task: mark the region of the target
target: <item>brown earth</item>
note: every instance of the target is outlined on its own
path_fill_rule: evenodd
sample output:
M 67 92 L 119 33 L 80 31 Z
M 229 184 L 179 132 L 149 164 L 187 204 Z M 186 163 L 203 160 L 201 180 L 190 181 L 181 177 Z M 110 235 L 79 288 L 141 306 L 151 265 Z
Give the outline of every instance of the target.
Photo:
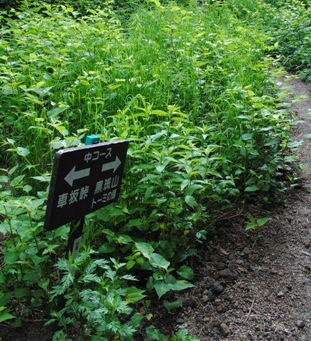
M 295 115 L 297 123 L 293 131 L 293 140 L 304 140 L 299 149 L 299 160 L 305 165 L 300 187 L 289 191 L 286 206 L 266 207 L 255 205 L 247 207 L 247 212 L 256 217 L 270 217 L 271 221 L 263 227 L 251 232 L 245 232 L 245 221 L 242 217 L 231 220 L 225 231 L 218 233 L 211 247 L 207 247 L 195 261 L 196 282 L 193 289 L 180 293 L 184 306 L 170 315 L 160 308 L 155 311 L 154 319 L 159 329 L 168 335 L 181 328 L 187 328 L 190 335 L 196 336 L 202 341 L 226 340 L 235 341 L 257 341 L 261 340 L 286 341 L 311 341 L 311 231 L 309 219 L 311 219 L 311 141 L 306 135 L 311 133 L 311 86 L 303 83 L 296 78 L 288 76 L 279 81 L 278 85 L 289 89 L 288 100 Z M 39 323 L 32 322 L 19 331 L 0 329 L 0 341 L 46 341 L 51 340 L 52 331 Z

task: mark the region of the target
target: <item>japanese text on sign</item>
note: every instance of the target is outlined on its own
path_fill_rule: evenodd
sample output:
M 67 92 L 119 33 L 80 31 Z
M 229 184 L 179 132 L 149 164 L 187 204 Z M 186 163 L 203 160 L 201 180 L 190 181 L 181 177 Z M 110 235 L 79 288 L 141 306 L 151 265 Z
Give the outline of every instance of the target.
M 116 141 L 111 143 L 103 143 L 68 149 L 56 153 L 49 197 L 45 225 L 47 229 L 53 229 L 86 214 L 96 210 L 117 200 L 120 191 L 121 183 L 125 163 L 128 141 Z

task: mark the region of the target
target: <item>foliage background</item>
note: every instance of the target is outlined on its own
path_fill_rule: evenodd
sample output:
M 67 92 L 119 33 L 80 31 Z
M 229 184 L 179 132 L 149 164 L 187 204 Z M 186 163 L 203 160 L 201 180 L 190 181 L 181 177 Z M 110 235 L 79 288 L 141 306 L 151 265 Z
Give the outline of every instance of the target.
M 183 302 L 174 299 L 173 292 L 192 287 L 193 272 L 188 263 L 189 257 L 194 257 L 198 248 L 209 244 L 209 232 L 221 225 L 221 221 L 249 201 L 268 203 L 279 200 L 295 176 L 291 151 L 300 142 L 289 142 L 291 117 L 273 83 L 281 72 L 277 59 L 309 81 L 310 74 L 309 2 L 227 1 L 222 2 L 190 3 L 91 2 L 83 1 L 57 5 L 43 2 L 3 3 L 0 52 L 1 124 L 0 229 L 1 237 L 0 320 L 11 320 L 15 326 L 30 318 L 48 302 L 50 323 L 58 321 L 62 328 L 54 339 L 69 339 L 69 327 L 73 325 L 83 339 L 105 339 L 115 336 L 128 341 L 140 332 L 155 340 L 160 339 L 159 332 L 149 327 L 143 331 L 141 326 L 153 325 L 150 307 L 161 299 L 167 310 L 178 308 Z M 43 221 L 54 154 L 58 149 L 81 145 L 87 133 L 98 134 L 102 140 L 127 139 L 130 143 L 121 197 L 117 203 L 88 216 L 84 236 L 84 249 L 76 260 L 62 258 L 68 234 L 68 225 L 47 233 L 43 229 Z M 188 338 L 186 330 L 170 337 L 177 339 Z M 57 303 L 63 295 L 66 300 L 64 308 Z

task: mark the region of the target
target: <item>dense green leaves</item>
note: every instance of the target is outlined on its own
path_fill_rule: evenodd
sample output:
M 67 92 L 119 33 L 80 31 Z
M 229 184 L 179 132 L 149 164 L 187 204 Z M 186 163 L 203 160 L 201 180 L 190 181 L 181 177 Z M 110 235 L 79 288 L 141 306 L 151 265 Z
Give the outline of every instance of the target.
M 296 0 L 284 1 L 286 0 L 271 1 L 265 0 L 269 4 L 265 6 L 262 5 L 259 14 L 263 24 L 263 29 L 269 32 L 272 48 L 273 55 L 279 59 L 287 69 L 298 74 L 304 81 L 311 82 L 311 41 L 310 37 L 311 31 L 311 4 L 310 0 Z
M 290 148 L 298 145 L 288 141 L 292 118 L 282 104 L 273 83 L 274 60 L 267 54 L 280 48 L 282 24 L 288 25 L 288 30 L 303 32 L 303 46 L 308 47 L 307 24 L 297 30 L 297 17 L 292 28 L 285 19 L 290 7 L 285 7 L 277 37 L 272 38 L 270 30 L 262 29 L 277 26 L 271 6 L 260 1 L 227 1 L 221 5 L 210 2 L 202 9 L 195 6 L 179 7 L 174 4 L 163 5 L 156 1 L 130 11 L 120 20 L 120 3 L 117 15 L 108 4 L 104 9 L 87 11 L 86 2 L 78 1 L 75 8 L 45 4 L 41 6 L 9 11 L 3 18 L 0 48 L 1 131 L 0 222 L 2 267 L 0 277 L 0 319 L 21 318 L 31 314 L 31 310 L 50 302 L 51 322 L 56 321 L 64 328 L 54 338 L 66 339 L 66 327 L 74 326 L 83 339 L 106 339 L 115 337 L 124 340 L 133 340 L 141 322 L 152 324 L 149 307 L 160 299 L 168 311 L 182 307 L 182 300 L 174 298 L 174 292 L 192 288 L 193 271 L 185 262 L 197 249 L 218 219 L 242 202 L 255 199 L 266 203 L 281 198 L 292 175 Z M 84 250 L 77 259 L 62 259 L 69 230 L 67 226 L 45 233 L 43 227 L 47 189 L 55 150 L 81 145 L 87 133 L 98 134 L 102 141 L 126 139 L 130 142 L 121 194 L 118 203 L 92 213 L 87 218 L 83 243 Z M 146 333 L 151 340 L 169 339 L 155 328 L 148 327 Z M 254 219 L 250 216 L 247 230 L 264 225 L 269 218 Z M 171 336 L 170 340 L 194 340 L 183 330 Z M 66 300 L 64 309 L 57 309 L 56 302 L 63 294 Z M 296 2 L 304 22 L 309 12 Z M 299 53 L 299 58 L 309 50 L 303 48 Z
M 0 323 L 1 323 L 8 320 L 15 318 L 15 316 L 14 316 L 5 310 L 5 307 L 0 306 Z

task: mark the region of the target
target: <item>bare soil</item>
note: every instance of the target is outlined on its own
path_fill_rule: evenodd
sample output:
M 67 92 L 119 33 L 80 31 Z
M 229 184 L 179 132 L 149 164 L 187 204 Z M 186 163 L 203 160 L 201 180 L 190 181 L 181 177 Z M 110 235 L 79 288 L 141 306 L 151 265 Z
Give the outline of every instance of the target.
M 202 341 L 226 340 L 235 341 L 283 340 L 294 341 L 311 341 L 311 230 L 310 226 L 311 214 L 311 141 L 306 135 L 311 133 L 311 85 L 304 84 L 293 76 L 288 76 L 279 81 L 279 86 L 288 88 L 288 100 L 295 115 L 297 123 L 293 131 L 293 140 L 304 140 L 299 149 L 299 158 L 301 163 L 305 164 L 301 186 L 289 191 L 286 205 L 271 207 L 252 205 L 246 208 L 249 213 L 256 217 L 270 217 L 271 221 L 263 227 L 251 232 L 245 232 L 245 221 L 242 217 L 231 220 L 225 228 L 220 230 L 213 240 L 212 246 L 206 248 L 195 261 L 196 282 L 193 289 L 180 293 L 184 306 L 170 315 L 159 307 L 155 312 L 155 322 L 160 330 L 168 335 L 181 328 L 187 328 L 190 335 L 196 336 Z M 0 340 L 7 341 L 51 341 L 52 330 L 34 322 L 19 330 L 0 329 Z

